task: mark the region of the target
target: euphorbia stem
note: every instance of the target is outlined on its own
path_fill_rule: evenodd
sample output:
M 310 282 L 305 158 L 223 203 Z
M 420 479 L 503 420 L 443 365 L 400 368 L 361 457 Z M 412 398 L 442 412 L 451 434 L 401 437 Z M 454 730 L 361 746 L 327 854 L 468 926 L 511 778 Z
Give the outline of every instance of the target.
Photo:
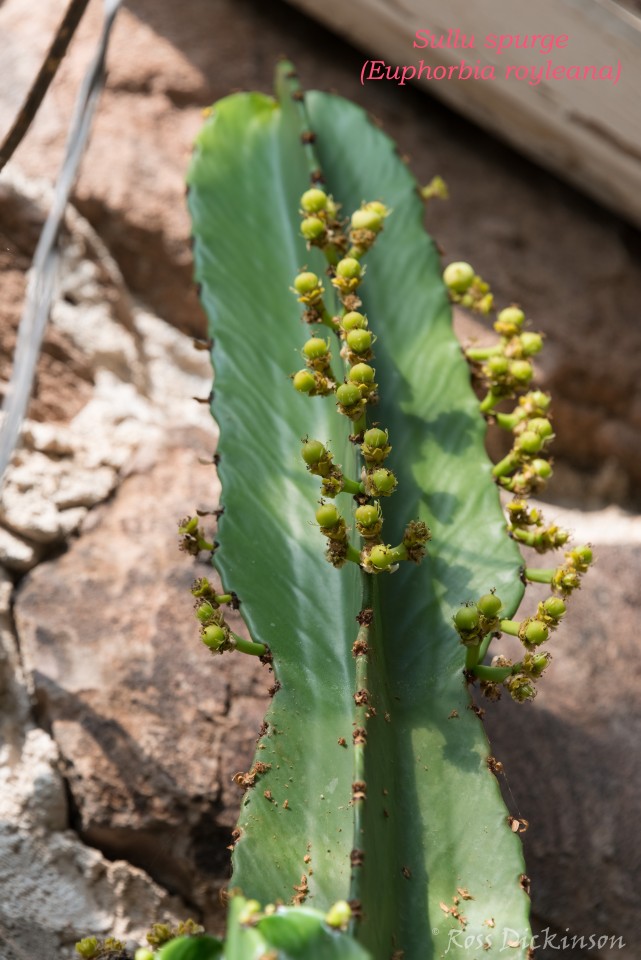
M 496 667 L 486 666 L 478 664 L 472 668 L 474 674 L 480 679 L 500 683 L 512 674 L 513 670 L 511 666 L 505 667 Z
M 525 568 L 525 576 L 529 581 L 534 582 L 547 584 L 551 583 L 556 571 L 552 569 Z
M 479 659 L 480 645 L 475 645 L 471 646 L 467 646 L 466 650 L 465 669 L 469 671 L 476 668 Z
M 231 633 L 235 649 L 243 653 L 256 656 L 264 656 L 268 651 L 266 645 L 246 640 L 233 633 Z
M 354 494 L 360 494 L 364 493 L 364 488 L 363 484 L 357 482 L 345 477 L 343 480 L 343 492 Z

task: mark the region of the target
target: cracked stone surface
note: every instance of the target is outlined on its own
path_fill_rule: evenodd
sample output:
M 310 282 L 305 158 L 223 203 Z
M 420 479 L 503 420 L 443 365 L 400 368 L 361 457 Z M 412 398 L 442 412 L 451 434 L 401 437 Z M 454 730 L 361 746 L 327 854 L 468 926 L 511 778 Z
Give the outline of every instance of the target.
M 172 920 L 185 916 L 186 906 L 155 884 L 144 872 L 122 861 L 108 861 L 102 853 L 85 845 L 69 827 L 69 814 L 58 746 L 49 733 L 35 725 L 31 715 L 30 700 L 12 626 L 10 607 L 12 579 L 0 568 L 0 955 L 3 960 L 30 960 L 37 957 L 73 958 L 75 941 L 88 934 L 106 935 L 111 933 L 139 943 L 151 921 L 156 918 Z

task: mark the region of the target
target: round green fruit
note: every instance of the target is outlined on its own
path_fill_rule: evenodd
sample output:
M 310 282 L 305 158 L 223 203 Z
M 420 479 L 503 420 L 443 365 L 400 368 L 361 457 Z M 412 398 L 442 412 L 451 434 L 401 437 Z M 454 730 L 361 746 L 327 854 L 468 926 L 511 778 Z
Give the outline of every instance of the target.
M 386 446 L 388 441 L 388 435 L 386 431 L 378 428 L 369 428 L 364 434 L 364 442 L 367 446 L 375 448 L 382 448 Z
M 549 635 L 549 628 L 542 621 L 536 620 L 532 620 L 527 625 L 524 633 L 526 641 L 530 644 L 534 645 L 538 645 L 546 641 Z
M 347 332 L 356 329 L 363 329 L 367 327 L 368 323 L 367 318 L 362 314 L 356 311 L 350 311 L 344 315 L 341 322 L 343 329 Z
M 368 330 L 356 329 L 347 333 L 346 340 L 349 348 L 355 353 L 360 354 L 365 353 L 370 349 L 372 342 L 372 335 Z
M 463 262 L 455 262 L 448 265 L 443 272 L 443 280 L 446 286 L 451 290 L 458 293 L 463 293 L 469 289 L 473 282 L 475 277 L 475 273 L 473 268 L 469 263 Z
M 359 389 L 355 384 L 349 383 L 338 385 L 336 392 L 336 398 L 341 405 L 347 407 L 353 406 L 361 400 L 361 394 Z
M 323 221 L 316 217 L 307 217 L 301 223 L 301 233 L 304 238 L 309 241 L 314 241 L 319 239 L 325 234 L 326 228 Z
M 380 517 L 378 509 L 373 505 L 368 504 L 357 507 L 355 514 L 355 518 L 357 523 L 366 528 L 374 526 L 378 521 Z
M 319 526 L 330 529 L 336 526 L 340 522 L 341 516 L 336 507 L 332 504 L 323 504 L 316 510 L 316 519 Z
M 307 213 L 316 213 L 326 210 L 328 203 L 328 196 L 324 191 L 318 188 L 311 188 L 302 195 L 301 200 L 301 208 Z
M 357 363 L 349 370 L 349 380 L 355 383 L 369 384 L 374 382 L 375 372 L 371 366 L 365 363 Z
M 300 370 L 293 376 L 293 384 L 296 390 L 302 393 L 308 393 L 315 388 L 316 382 L 313 374 L 306 370 Z
M 351 226 L 353 230 L 366 230 L 377 233 L 382 229 L 383 223 L 383 218 L 375 211 L 371 209 L 362 209 L 354 212 L 351 218 Z
M 311 360 L 319 359 L 326 356 L 329 351 L 329 343 L 321 338 L 314 337 L 307 340 L 303 347 L 303 353 L 305 357 Z
M 485 617 L 489 619 L 495 618 L 498 614 L 502 606 L 502 602 L 499 597 L 492 593 L 485 594 L 478 600 L 476 605 L 479 612 Z
M 302 456 L 305 462 L 306 463 L 311 466 L 319 462 L 326 455 L 326 448 L 320 441 L 314 440 L 309 440 L 302 446 Z
M 336 274 L 339 278 L 350 280 L 360 278 L 363 268 L 359 261 L 352 257 L 348 257 L 339 261 L 339 262 L 336 266 Z
M 480 617 L 479 612 L 475 606 L 463 606 L 458 610 L 454 616 L 454 623 L 458 631 L 464 633 L 469 633 L 477 629 L 480 621 Z
M 297 275 L 294 281 L 294 286 L 297 292 L 302 295 L 310 294 L 319 287 L 320 283 L 318 276 L 310 271 L 303 271 Z

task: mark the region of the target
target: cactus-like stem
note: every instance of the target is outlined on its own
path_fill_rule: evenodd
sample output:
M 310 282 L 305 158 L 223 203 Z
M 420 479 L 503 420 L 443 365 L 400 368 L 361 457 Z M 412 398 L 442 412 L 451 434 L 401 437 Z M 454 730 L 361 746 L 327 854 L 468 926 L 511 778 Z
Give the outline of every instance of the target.
M 364 493 L 365 489 L 363 484 L 345 477 L 344 476 L 343 483 L 342 492 L 355 495 L 362 494 Z
M 469 671 L 475 669 L 480 660 L 480 644 L 476 645 L 466 646 L 465 670 Z
M 557 570 L 553 569 L 525 568 L 524 575 L 527 580 L 531 582 L 546 584 L 551 584 Z
M 242 653 L 259 657 L 263 657 L 269 652 L 267 646 L 264 644 L 245 640 L 234 633 L 230 633 L 232 647 Z
M 483 348 L 468 348 L 465 352 L 466 357 L 473 362 L 481 362 L 488 359 L 493 356 L 501 356 L 503 352 L 501 345 Z
M 514 453 L 510 453 L 495 465 L 492 470 L 493 476 L 497 478 L 507 476 L 513 473 L 518 469 L 519 463 L 519 458 Z
M 497 683 L 501 683 L 514 672 L 512 667 L 494 667 L 477 664 L 472 669 L 474 673 L 479 679 Z
M 510 635 L 515 636 L 519 636 L 519 631 L 521 626 L 520 622 L 508 619 L 500 620 L 500 627 L 501 631 Z

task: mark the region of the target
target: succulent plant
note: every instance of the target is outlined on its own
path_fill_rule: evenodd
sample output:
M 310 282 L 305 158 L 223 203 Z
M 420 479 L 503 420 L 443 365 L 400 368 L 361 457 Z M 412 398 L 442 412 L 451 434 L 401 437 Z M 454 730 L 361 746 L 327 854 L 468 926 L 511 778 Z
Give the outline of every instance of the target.
M 224 957 L 370 957 L 418 960 L 479 956 L 505 946 L 504 931 L 512 931 L 511 957 L 529 956 L 528 885 L 520 844 L 506 809 L 473 691 L 475 684 L 492 701 L 505 689 L 519 702 L 531 700 L 550 656 L 540 650 L 565 613 L 565 601 L 592 559 L 588 547 L 568 551 L 557 569 L 524 571 L 517 540 L 540 551 L 565 546 L 567 535 L 546 523 L 526 499 L 552 472 L 546 449 L 553 435 L 547 394 L 528 390 L 541 340 L 517 305 L 500 310 L 495 322 L 498 344 L 462 352 L 452 332 L 450 299 L 485 316 L 494 311 L 491 290 L 468 263 L 452 263 L 443 273 L 434 244 L 423 229 L 424 201 L 445 190 L 420 189 L 390 140 L 354 105 L 334 95 L 302 93 L 290 64 L 277 68 L 277 99 L 256 93 L 231 95 L 215 105 L 199 136 L 188 180 L 197 278 L 215 346 L 216 383 L 212 409 L 220 427 L 219 454 L 224 508 L 214 545 L 187 519 L 180 529 L 187 546 L 210 550 L 227 594 L 194 586 L 203 641 L 215 652 L 234 648 L 261 656 L 275 673 L 274 693 L 243 800 L 234 850 L 231 887 L 253 903 L 234 899 Z M 484 453 L 484 416 L 514 434 L 512 451 L 494 468 Z M 550 584 L 551 595 L 531 617 L 514 620 L 527 579 Z M 524 643 L 523 661 L 486 660 L 492 636 L 510 632 Z M 224 622 L 223 605 L 237 594 L 254 643 L 235 637 Z M 290 930 L 310 922 L 333 947 L 304 944 Z M 277 943 L 259 935 L 278 922 L 294 937 Z M 514 494 L 506 522 L 496 485 Z M 470 384 L 469 363 L 485 393 L 480 405 Z M 262 909 L 269 902 L 294 906 Z

